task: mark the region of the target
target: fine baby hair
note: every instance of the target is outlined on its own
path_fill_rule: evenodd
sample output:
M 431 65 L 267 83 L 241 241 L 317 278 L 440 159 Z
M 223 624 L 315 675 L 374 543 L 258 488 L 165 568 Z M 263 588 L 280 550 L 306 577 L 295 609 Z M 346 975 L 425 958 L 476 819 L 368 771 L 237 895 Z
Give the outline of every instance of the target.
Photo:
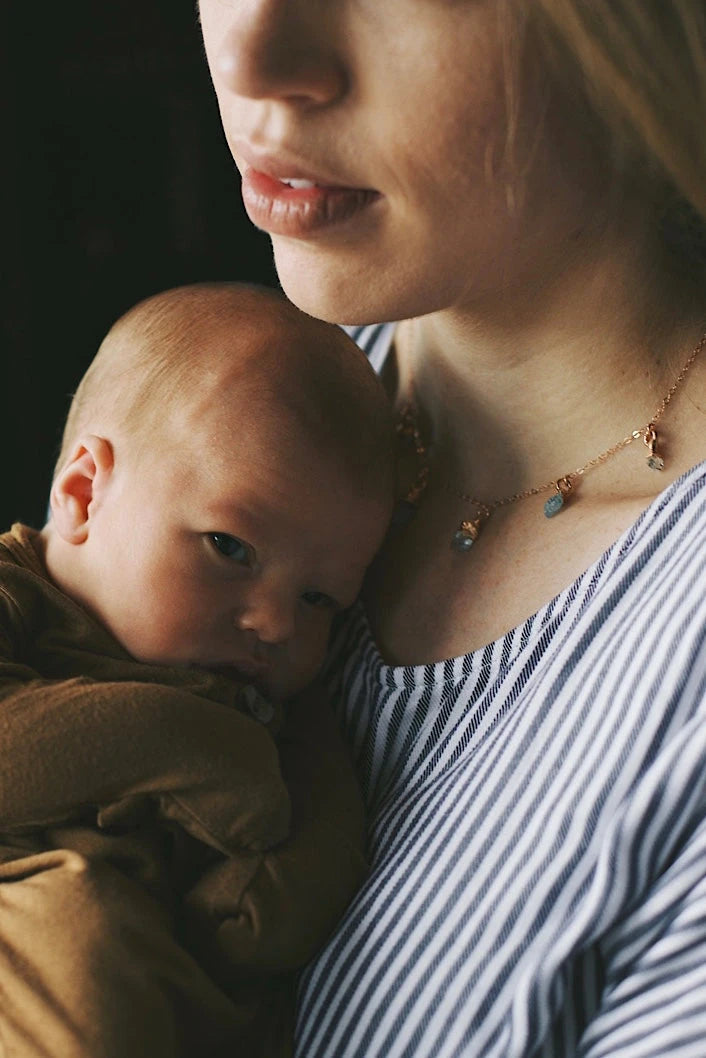
M 331 452 L 338 454 L 348 470 L 374 489 L 376 483 L 391 491 L 393 432 L 388 403 L 382 385 L 362 353 L 340 328 L 308 317 L 272 289 L 230 282 L 211 282 L 175 288 L 143 300 L 120 317 L 107 334 L 75 393 L 67 419 L 56 470 L 65 462 L 74 439 L 82 430 L 104 431 L 109 424 L 117 442 L 138 448 L 180 416 L 216 407 L 236 393 L 252 414 L 274 401 Z

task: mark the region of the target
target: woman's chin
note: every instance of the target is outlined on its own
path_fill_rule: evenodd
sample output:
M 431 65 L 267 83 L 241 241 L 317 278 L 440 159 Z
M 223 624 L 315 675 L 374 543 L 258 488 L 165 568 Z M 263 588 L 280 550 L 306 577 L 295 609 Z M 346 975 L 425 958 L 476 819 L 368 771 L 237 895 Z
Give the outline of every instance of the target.
M 347 267 L 338 260 L 338 255 L 333 255 L 314 247 L 297 245 L 293 240 L 272 238 L 275 264 L 279 281 L 286 296 L 301 310 L 312 316 L 332 323 L 360 322 L 371 313 L 369 322 L 378 322 L 380 318 L 374 315 L 378 305 L 373 304 L 368 290 L 369 278 L 356 274 L 361 270 L 353 264 Z
M 325 321 L 340 324 L 359 325 L 392 321 L 416 314 L 405 285 L 402 270 L 367 260 L 364 254 L 329 253 L 317 247 L 292 245 L 293 241 L 273 238 L 274 258 L 279 281 L 286 296 L 300 309 L 310 315 Z

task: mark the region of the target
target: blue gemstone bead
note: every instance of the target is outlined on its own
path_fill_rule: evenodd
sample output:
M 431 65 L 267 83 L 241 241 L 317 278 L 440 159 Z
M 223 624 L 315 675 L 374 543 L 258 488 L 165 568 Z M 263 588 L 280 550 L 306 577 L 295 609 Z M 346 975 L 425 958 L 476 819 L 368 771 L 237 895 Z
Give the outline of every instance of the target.
M 474 539 L 469 533 L 459 529 L 454 535 L 451 542 L 452 549 L 461 552 L 467 552 L 474 545 Z
M 562 508 L 564 504 L 564 500 L 563 495 L 559 491 L 546 500 L 544 506 L 544 511 L 545 517 L 550 518 L 554 517 Z

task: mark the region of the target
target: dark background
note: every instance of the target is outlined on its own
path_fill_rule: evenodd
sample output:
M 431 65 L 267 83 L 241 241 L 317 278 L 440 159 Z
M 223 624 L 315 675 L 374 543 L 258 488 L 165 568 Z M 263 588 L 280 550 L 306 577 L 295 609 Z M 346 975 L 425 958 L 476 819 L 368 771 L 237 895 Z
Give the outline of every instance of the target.
M 1 64 L 3 205 L 2 347 L 0 371 L 0 422 L 3 472 L 0 493 L 0 532 L 17 519 L 39 527 L 43 522 L 52 467 L 70 395 L 111 323 L 130 305 L 156 291 L 189 281 L 226 278 L 276 283 L 268 239 L 251 228 L 241 205 L 238 176 L 224 141 L 192 0 L 72 0 L 71 4 L 41 2 L 6 5 L 3 17 Z

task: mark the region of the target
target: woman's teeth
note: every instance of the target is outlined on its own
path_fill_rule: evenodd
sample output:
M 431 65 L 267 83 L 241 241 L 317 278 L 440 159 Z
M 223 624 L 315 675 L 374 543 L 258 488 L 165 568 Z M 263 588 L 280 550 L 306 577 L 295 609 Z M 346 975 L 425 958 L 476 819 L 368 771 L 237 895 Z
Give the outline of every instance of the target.
M 314 182 L 304 179 L 283 179 L 281 182 L 294 189 L 309 189 L 318 186 Z

